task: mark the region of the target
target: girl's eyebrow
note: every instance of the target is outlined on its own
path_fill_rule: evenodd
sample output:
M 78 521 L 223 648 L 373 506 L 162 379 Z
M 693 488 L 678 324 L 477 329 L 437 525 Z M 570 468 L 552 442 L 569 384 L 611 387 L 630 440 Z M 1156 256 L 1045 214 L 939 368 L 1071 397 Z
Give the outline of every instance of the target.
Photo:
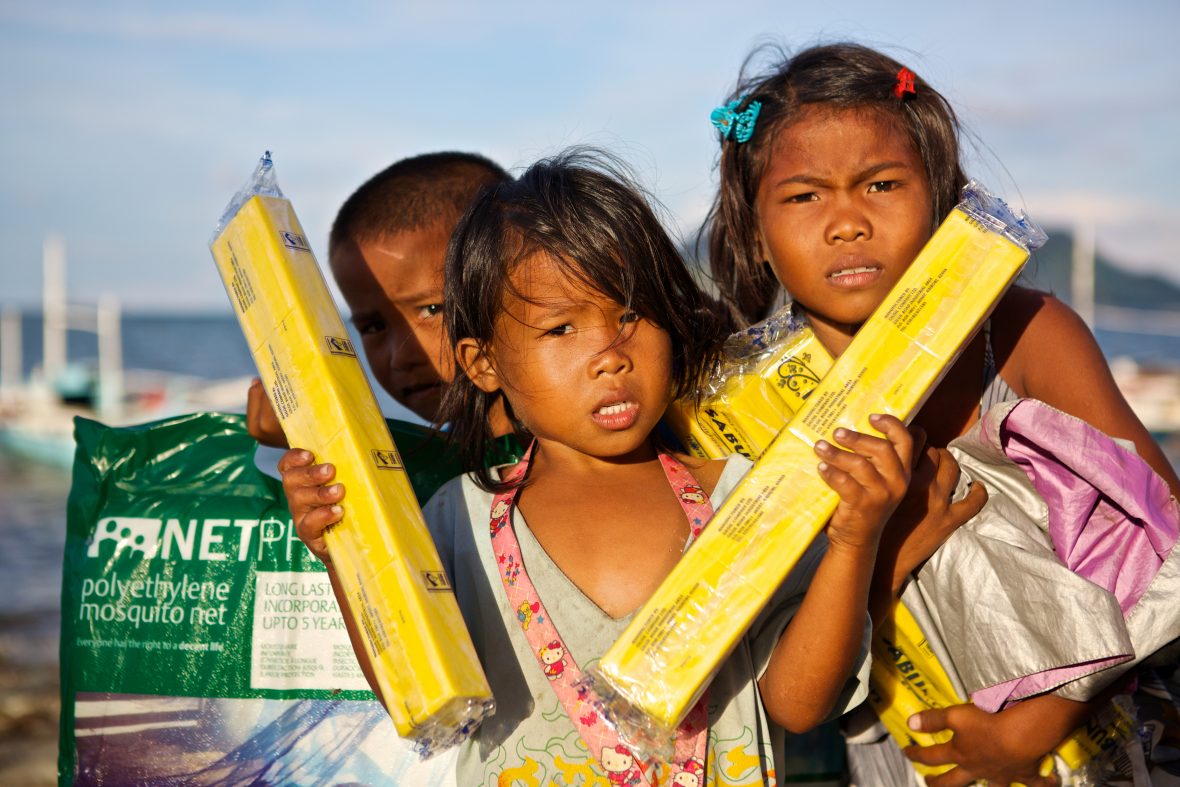
M 542 300 L 534 300 L 530 301 L 532 308 L 529 318 L 531 326 L 541 328 L 542 324 L 554 320 L 567 320 L 586 314 L 587 310 L 601 312 L 601 306 L 592 302 L 570 297 L 549 297 Z
M 886 161 L 873 164 L 853 174 L 852 182 L 860 182 L 870 179 L 885 170 L 896 168 L 908 168 L 909 166 L 906 162 L 899 160 L 895 161 Z M 773 188 L 779 188 L 787 185 L 798 184 L 814 186 L 827 186 L 832 181 L 828 178 L 807 173 L 803 173 L 776 181 Z
M 518 313 L 513 310 L 505 310 L 505 314 L 520 325 L 539 330 L 546 330 L 543 324 L 554 319 L 563 319 L 570 315 L 576 306 L 575 302 L 562 299 L 547 298 L 543 301 L 526 301 L 532 308 L 531 312 L 527 314 L 527 321 L 524 314 Z
M 857 181 L 867 180 L 886 170 L 899 168 L 904 169 L 910 168 L 910 165 L 903 161 L 898 160 L 896 161 L 886 161 L 873 165 L 858 173 L 856 177 Z
M 509 308 L 504 309 L 504 313 L 520 325 L 536 328 L 540 328 L 542 323 L 555 319 L 564 318 L 569 312 L 568 303 L 555 303 L 552 299 L 547 299 L 543 302 L 523 299 Z
M 544 297 L 526 299 L 526 302 L 544 314 L 559 313 L 564 312 L 584 306 L 586 302 L 572 297 L 564 296 L 550 296 Z
M 396 298 L 387 298 L 392 304 L 413 304 L 425 301 L 440 302 L 443 300 L 443 289 L 441 285 L 438 286 L 432 285 L 410 292 L 402 293 L 398 293 Z
M 552 301 L 548 300 L 543 303 L 534 302 L 532 305 L 537 309 L 533 316 L 538 319 L 543 319 L 566 316 L 577 308 L 577 304 L 572 301 Z

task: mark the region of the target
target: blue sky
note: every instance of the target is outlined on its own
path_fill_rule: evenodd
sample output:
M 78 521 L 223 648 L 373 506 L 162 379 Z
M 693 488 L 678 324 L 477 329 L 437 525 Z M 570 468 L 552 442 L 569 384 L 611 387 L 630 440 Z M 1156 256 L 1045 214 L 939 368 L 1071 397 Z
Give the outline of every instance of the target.
M 335 208 L 366 177 L 402 156 L 438 149 L 478 150 L 513 168 L 577 142 L 608 147 L 629 161 L 685 231 L 694 229 L 713 194 L 715 145 L 707 114 L 731 87 L 743 57 L 758 41 L 773 40 L 792 46 L 850 38 L 886 49 L 945 92 L 981 146 L 971 171 L 1045 224 L 1094 222 L 1099 247 L 1132 269 L 1162 272 L 1180 282 L 1180 45 L 1180 4 L 1173 2 L 834 2 L 474 3 L 314 2 L 0 2 L 0 306 L 39 303 L 41 246 L 46 233 L 60 233 L 69 253 L 69 291 L 76 300 L 114 292 L 128 310 L 229 311 L 206 244 L 221 210 L 265 149 L 273 150 L 281 186 L 293 202 L 321 262 L 326 262 L 326 236 Z

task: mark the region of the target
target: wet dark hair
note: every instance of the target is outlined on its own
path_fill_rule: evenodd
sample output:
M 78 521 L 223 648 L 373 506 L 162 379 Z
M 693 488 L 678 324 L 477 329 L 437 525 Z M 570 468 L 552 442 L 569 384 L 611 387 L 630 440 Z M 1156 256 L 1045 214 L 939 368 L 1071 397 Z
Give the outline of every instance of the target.
M 720 188 L 701 232 L 708 233 L 710 269 L 730 317 L 742 326 L 763 319 L 778 294 L 778 283 L 766 261 L 757 253 L 755 199 L 777 137 L 808 107 L 876 110 L 897 123 L 907 133 L 922 160 L 932 196 L 931 229 L 937 226 L 959 201 L 960 190 L 967 182 L 960 160 L 959 123 L 950 103 L 918 75 L 914 76 L 914 92 L 899 98 L 894 92 L 902 64 L 876 50 L 849 42 L 810 47 L 790 57 L 778 47 L 760 46 L 745 59 L 737 85 L 727 102 L 742 98 L 738 111 L 745 110 L 754 100 L 761 103 L 753 136 L 742 144 L 732 138 L 723 140 L 719 162 Z M 754 63 L 771 53 L 776 59 L 769 69 L 750 74 Z
M 340 207 L 329 236 L 329 256 L 345 242 L 362 243 L 376 241 L 394 233 L 438 226 L 449 231 L 464 213 L 476 195 L 486 186 L 510 179 L 508 173 L 497 164 L 479 154 L 449 151 L 418 155 L 397 161 L 362 184 Z
M 544 254 L 559 264 L 571 280 L 603 294 L 655 323 L 671 336 L 674 396 L 690 394 L 705 370 L 712 365 L 724 329 L 716 305 L 697 287 L 676 247 L 643 193 L 619 162 L 601 151 L 577 148 L 533 164 L 517 179 L 494 186 L 477 199 L 452 234 L 446 260 L 444 311 L 449 337 L 473 339 L 489 347 L 507 293 L 516 295 L 510 277 L 515 269 L 533 255 Z M 446 393 L 441 408 L 441 420 L 451 422 L 450 438 L 463 454 L 465 466 L 484 489 L 503 490 L 511 485 L 497 481 L 483 465 L 492 440 L 488 416 L 502 392 L 484 393 L 469 379 L 457 360 L 455 380 Z

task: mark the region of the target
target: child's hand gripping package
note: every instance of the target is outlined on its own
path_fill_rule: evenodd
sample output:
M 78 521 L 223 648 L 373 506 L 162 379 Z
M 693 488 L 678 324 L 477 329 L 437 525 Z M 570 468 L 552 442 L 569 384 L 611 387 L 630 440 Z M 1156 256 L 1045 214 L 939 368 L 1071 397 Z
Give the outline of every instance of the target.
M 878 715 L 900 745 L 942 743 L 951 736 L 948 730 L 932 736 L 911 732 L 906 723 L 912 712 L 970 701 L 988 712 L 1049 691 L 1067 699 L 1087 703 L 1126 676 L 1129 670 L 1180 637 L 1180 613 L 1175 600 L 1180 583 L 1180 509 L 1167 484 L 1131 447 L 1075 417 L 1034 399 L 1015 399 L 995 405 L 965 434 L 948 445 L 961 467 L 960 493 L 969 479 L 990 492 L 983 510 L 953 533 L 910 581 L 890 618 L 881 625 L 875 642 L 871 698 Z M 1065 785 L 1131 783 L 1133 752 L 1162 737 L 1155 719 L 1132 719 L 1124 710 L 1128 697 L 1121 695 L 1065 740 L 1042 765 Z M 924 775 L 944 771 L 914 764 Z
M 765 320 L 729 337 L 723 346 L 723 360 L 702 384 L 699 397 L 689 397 L 673 402 L 664 418 L 689 452 L 702 458 L 722 458 L 735 452 L 757 460 L 804 402 L 833 364 L 831 356 L 815 336 L 804 317 L 796 315 L 788 305 Z
M 232 199 L 210 246 L 270 399 L 291 444 L 312 450 L 318 461 L 334 463 L 338 479 L 348 491 L 343 520 L 326 533 L 328 549 L 366 645 L 385 705 L 400 735 L 413 739 L 424 757 L 463 739 L 492 710 L 492 695 L 395 446 L 345 328 L 290 202 L 279 192 L 269 154 L 262 158 L 249 183 Z
M 950 729 L 926 733 L 911 730 L 908 723 L 911 716 L 925 710 L 945 708 L 968 702 L 943 666 L 933 644 L 906 606 L 898 601 L 873 638 L 869 701 L 880 720 L 900 747 L 915 745 L 927 746 L 949 742 L 952 736 Z M 1086 775 L 1098 765 L 1095 758 L 1118 747 L 1132 735 L 1134 720 L 1123 701 L 1107 704 L 1087 723 L 1077 729 L 1060 744 L 1042 762 L 1041 775 L 1056 774 L 1062 783 L 1076 786 L 1103 783 L 1089 780 Z M 910 761 L 921 776 L 933 776 L 951 770 L 952 765 L 930 766 Z
M 820 439 L 832 440 L 836 427 L 870 433 L 869 414 L 891 414 L 908 422 L 979 327 L 1034 250 L 1044 242 L 1043 232 L 972 183 L 963 198 L 788 424 L 717 512 L 710 524 L 592 672 L 612 715 L 626 734 L 649 745 L 661 745 L 699 696 L 718 667 L 833 513 L 839 497 L 819 476 L 813 446 Z

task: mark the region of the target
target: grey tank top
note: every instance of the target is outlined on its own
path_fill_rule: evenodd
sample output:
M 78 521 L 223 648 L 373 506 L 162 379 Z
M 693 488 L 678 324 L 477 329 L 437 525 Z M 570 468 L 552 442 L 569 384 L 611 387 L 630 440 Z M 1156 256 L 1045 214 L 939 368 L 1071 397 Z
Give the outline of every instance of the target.
M 1019 398 L 1017 394 L 1012 390 L 999 374 L 992 346 L 989 320 L 985 323 L 983 328 L 985 343 L 985 350 L 983 388 L 980 403 L 980 415 L 986 412 L 994 405 Z

